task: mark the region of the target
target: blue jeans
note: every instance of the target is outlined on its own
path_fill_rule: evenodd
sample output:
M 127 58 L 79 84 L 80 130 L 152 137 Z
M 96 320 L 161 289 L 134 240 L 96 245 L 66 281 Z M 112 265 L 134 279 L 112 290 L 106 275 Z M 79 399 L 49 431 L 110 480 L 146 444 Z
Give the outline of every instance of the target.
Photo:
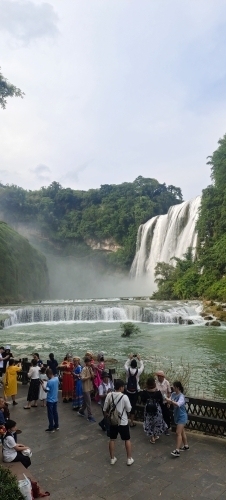
M 47 402 L 47 411 L 49 423 L 49 429 L 51 430 L 55 429 L 59 427 L 58 415 L 57 408 L 57 402 L 51 403 L 52 402 Z

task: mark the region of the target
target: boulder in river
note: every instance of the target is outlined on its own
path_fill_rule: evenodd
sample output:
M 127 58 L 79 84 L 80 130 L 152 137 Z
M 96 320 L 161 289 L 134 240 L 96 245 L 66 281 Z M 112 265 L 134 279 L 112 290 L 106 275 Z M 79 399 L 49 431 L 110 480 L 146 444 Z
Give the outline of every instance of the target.
M 210 321 L 214 319 L 213 316 L 209 315 L 210 316 L 204 316 L 204 320 L 206 321 Z
M 189 325 L 193 325 L 194 324 L 193 320 L 189 319 L 188 318 L 187 324 Z
M 221 326 L 221 325 L 220 321 L 216 320 L 214 320 L 210 322 L 210 326 L 217 326 L 217 327 Z

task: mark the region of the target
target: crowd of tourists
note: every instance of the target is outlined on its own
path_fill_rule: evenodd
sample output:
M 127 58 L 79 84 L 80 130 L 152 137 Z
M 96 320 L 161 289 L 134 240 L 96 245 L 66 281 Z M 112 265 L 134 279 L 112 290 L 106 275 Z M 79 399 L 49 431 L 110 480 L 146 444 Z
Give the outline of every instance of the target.
M 91 424 L 96 422 L 92 412 L 92 400 L 101 406 L 102 412 L 102 418 L 98 424 L 102 430 L 109 438 L 109 445 L 110 461 L 113 466 L 116 462 L 115 451 L 115 441 L 119 435 L 124 442 L 127 456 L 127 466 L 132 465 L 134 461 L 131 453 L 130 428 L 136 427 L 135 416 L 138 397 L 144 408 L 144 415 L 143 428 L 151 444 L 155 445 L 162 434 L 169 435 L 171 424 L 171 408 L 173 408 L 173 416 L 176 427 L 176 448 L 170 453 L 174 457 L 180 457 L 180 452 L 189 450 L 184 428 L 187 421 L 187 416 L 182 385 L 180 381 L 174 381 L 172 386 L 165 376 L 164 372 L 160 370 L 146 380 L 146 387 L 141 392 L 140 385 L 140 377 L 144 370 L 144 364 L 139 355 L 131 354 L 124 365 L 126 382 L 119 378 L 112 379 L 111 373 L 106 369 L 103 351 L 95 357 L 92 352 L 86 352 L 82 360 L 77 356 L 67 353 L 62 362 L 58 363 L 53 353 L 49 353 L 49 358 L 44 364 L 37 353 L 33 353 L 28 373 L 29 385 L 25 410 L 38 407 L 38 400 L 41 407 L 47 407 L 48 425 L 46 432 L 51 433 L 59 430 L 59 421 L 57 408 L 59 385 L 61 383 L 63 403 L 71 403 L 73 410 L 77 412 L 79 417 L 86 417 Z M 28 447 L 17 443 L 17 431 L 16 422 L 10 419 L 8 405 L 10 396 L 13 405 L 17 405 L 16 397 L 17 393 L 17 373 L 22 370 L 21 362 L 15 360 L 9 346 L 0 347 L 0 375 L 3 386 L 3 398 L 0 398 L 0 432 L 3 444 L 3 457 L 6 462 L 15 461 L 21 461 L 27 468 L 30 464 L 30 451 Z

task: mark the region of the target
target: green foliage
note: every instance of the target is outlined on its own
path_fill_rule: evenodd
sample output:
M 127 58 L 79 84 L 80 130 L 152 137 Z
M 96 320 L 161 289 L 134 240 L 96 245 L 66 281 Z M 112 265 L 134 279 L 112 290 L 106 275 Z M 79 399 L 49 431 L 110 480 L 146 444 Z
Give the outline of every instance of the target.
M 6 500 L 24 500 L 24 496 L 21 493 L 18 487 L 18 482 L 16 476 L 13 475 L 10 470 L 0 465 L 0 498 Z
M 0 73 L 0 106 L 2 109 L 6 109 L 7 99 L 9 97 L 19 97 L 23 98 L 24 94 L 20 89 L 13 85 L 3 76 L 1 72 Z
M 180 188 L 170 185 L 161 184 L 155 179 L 144 178 L 140 175 L 133 183 L 126 182 L 118 185 L 103 185 L 98 189 L 91 189 L 87 191 L 80 191 L 64 188 L 59 183 L 54 182 L 47 187 L 43 187 L 37 191 L 27 191 L 15 185 L 0 186 L 0 209 L 6 222 L 15 225 L 19 223 L 25 223 L 37 228 L 43 237 L 62 247 L 67 246 L 69 242 L 74 248 L 78 245 L 106 241 L 116 244 L 119 248 L 114 254 L 109 252 L 109 263 L 115 266 L 128 269 L 132 262 L 135 252 L 137 231 L 140 224 L 144 223 L 153 216 L 166 213 L 170 206 L 182 202 L 182 196 Z
M 0 303 L 13 302 L 24 300 L 30 300 L 44 298 L 48 295 L 48 272 L 45 257 L 32 247 L 29 243 L 27 239 L 21 236 L 4 222 L 0 222 Z
M 121 336 L 124 337 L 128 337 L 133 334 L 137 334 L 141 332 L 140 328 L 133 323 L 131 322 L 128 322 L 120 324 L 120 327 L 122 332 Z

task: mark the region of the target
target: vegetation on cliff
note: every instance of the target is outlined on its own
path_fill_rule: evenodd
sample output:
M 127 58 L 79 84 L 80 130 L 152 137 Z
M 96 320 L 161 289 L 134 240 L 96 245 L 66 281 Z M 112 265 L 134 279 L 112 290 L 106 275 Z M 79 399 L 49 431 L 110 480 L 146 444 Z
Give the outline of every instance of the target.
M 208 160 L 207 164 L 211 166 L 211 174 L 212 184 L 203 190 L 199 216 L 197 224 L 198 236 L 198 242 L 197 255 L 195 261 L 192 258 L 191 250 L 189 248 L 183 259 L 175 259 L 176 266 L 171 265 L 164 263 L 159 263 L 156 267 L 156 281 L 158 285 L 158 290 L 154 295 L 155 298 L 162 299 L 190 299 L 198 297 L 203 297 L 220 301 L 226 301 L 226 193 L 226 134 L 219 142 L 219 147 Z
M 0 303 L 17 302 L 17 301 L 38 299 L 47 297 L 48 293 L 48 272 L 45 257 L 30 245 L 27 239 L 21 236 L 4 222 L 0 222 Z
M 27 191 L 15 185 L 0 185 L 0 207 L 4 220 L 15 226 L 20 223 L 34 226 L 40 231 L 42 236 L 47 238 L 62 248 L 70 246 L 75 254 L 77 249 L 81 253 L 87 252 L 87 242 L 90 240 L 99 242 L 108 239 L 115 242 L 120 248 L 115 252 L 109 252 L 109 261 L 112 265 L 128 269 L 132 262 L 135 252 L 137 231 L 140 224 L 144 223 L 153 216 L 167 213 L 170 206 L 183 202 L 180 188 L 170 185 L 161 184 L 155 179 L 144 178 L 140 176 L 132 183 L 126 182 L 119 185 L 103 185 L 98 189 L 91 189 L 87 191 L 80 191 L 62 187 L 59 183 L 54 182 L 49 186 L 36 191 Z

